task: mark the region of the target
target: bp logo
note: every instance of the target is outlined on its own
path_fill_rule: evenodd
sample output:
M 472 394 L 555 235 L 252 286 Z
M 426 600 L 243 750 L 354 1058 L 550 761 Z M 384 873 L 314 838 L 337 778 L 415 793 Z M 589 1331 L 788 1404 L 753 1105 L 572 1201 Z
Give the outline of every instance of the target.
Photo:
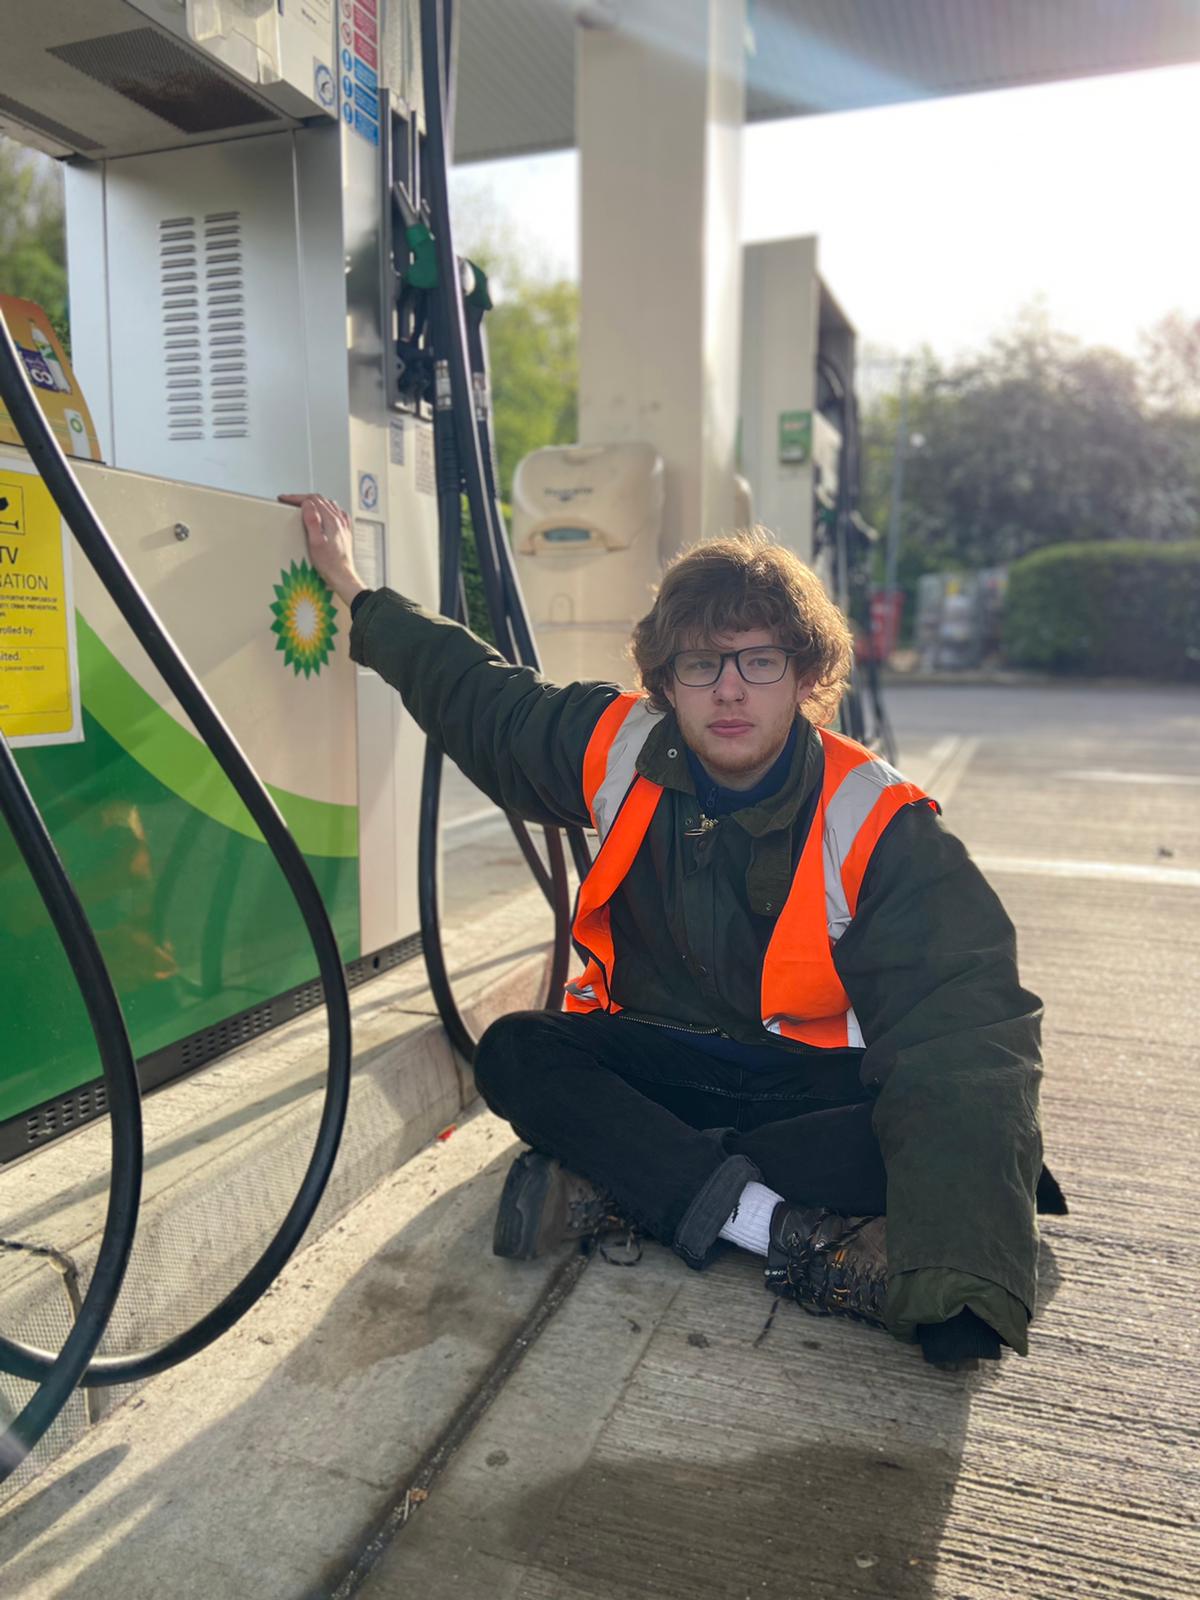
M 319 672 L 329 659 L 337 630 L 331 592 L 317 573 L 305 560 L 281 573 L 281 582 L 273 586 L 276 598 L 271 607 L 275 619 L 271 629 L 277 636 L 277 649 L 283 652 L 285 663 L 291 665 L 295 674 Z

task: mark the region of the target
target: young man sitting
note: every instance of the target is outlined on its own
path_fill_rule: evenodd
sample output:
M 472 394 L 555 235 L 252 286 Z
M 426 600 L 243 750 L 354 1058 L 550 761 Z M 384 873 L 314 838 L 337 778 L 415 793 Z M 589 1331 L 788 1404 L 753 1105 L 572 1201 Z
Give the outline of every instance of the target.
M 760 533 L 697 545 L 673 562 L 632 642 L 642 693 L 590 681 L 557 686 L 505 661 L 471 633 L 388 590 L 366 591 L 353 568 L 348 520 L 330 501 L 300 496 L 313 562 L 352 611 L 351 655 L 396 686 L 418 724 L 495 803 L 533 823 L 595 827 L 601 845 L 579 895 L 573 935 L 586 967 L 567 987 L 564 1012 L 525 1012 L 500 1018 L 481 1039 L 474 1070 L 481 1096 L 531 1147 L 509 1171 L 495 1227 L 496 1253 L 522 1259 L 592 1230 L 612 1210 L 702 1269 L 722 1239 L 764 1257 L 766 1286 L 818 1311 L 847 1313 L 919 1342 L 928 1360 L 947 1365 L 1026 1348 L 1036 1286 L 1036 1209 L 1066 1209 L 1043 1163 L 1038 1115 L 1040 1002 L 1018 982 L 1012 923 L 929 796 L 860 746 L 830 731 L 851 661 L 849 629 L 813 573 Z

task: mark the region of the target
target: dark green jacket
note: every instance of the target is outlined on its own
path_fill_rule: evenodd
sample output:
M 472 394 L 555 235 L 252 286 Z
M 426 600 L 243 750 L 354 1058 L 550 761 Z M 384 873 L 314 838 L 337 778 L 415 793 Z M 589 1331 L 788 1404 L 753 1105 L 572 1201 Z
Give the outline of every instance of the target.
M 963 847 L 926 805 L 904 808 L 891 823 L 872 856 L 853 922 L 835 946 L 834 961 L 867 1042 L 858 1067 L 862 1087 L 877 1099 L 874 1120 L 888 1173 L 889 1326 L 910 1339 L 919 1323 L 944 1321 L 968 1305 L 1023 1354 L 1034 1300 L 1037 1239 L 1033 1196 L 1042 1158 L 1038 1116 L 1040 1003 L 1017 980 L 1013 925 Z M 665 789 L 637 858 L 612 905 L 617 960 L 611 987 L 625 1009 L 638 1015 L 719 1030 L 732 1038 L 765 1044 L 759 1001 L 762 959 L 775 917 L 786 899 L 824 762 L 819 738 L 803 719 L 788 781 L 771 799 L 735 812 L 695 838 L 698 804 L 675 719 L 667 715 L 646 741 L 637 769 Z M 590 826 L 581 783 L 584 752 L 597 720 L 618 690 L 608 683 L 553 684 L 505 662 L 474 635 L 385 589 L 361 603 L 351 632 L 350 655 L 398 688 L 410 713 L 478 787 L 502 807 L 536 823 Z M 778 1039 L 779 1050 L 814 1061 L 809 1047 Z

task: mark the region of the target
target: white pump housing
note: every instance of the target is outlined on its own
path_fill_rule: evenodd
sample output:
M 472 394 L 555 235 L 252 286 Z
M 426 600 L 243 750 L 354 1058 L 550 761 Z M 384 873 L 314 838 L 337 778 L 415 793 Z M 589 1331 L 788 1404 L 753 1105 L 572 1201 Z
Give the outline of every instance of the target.
M 628 683 L 632 669 L 624 650 L 633 624 L 649 608 L 660 572 L 664 492 L 664 461 L 651 444 L 635 443 L 544 448 L 520 461 L 513 485 L 513 528 L 518 570 L 548 677 L 560 682 L 586 677 Z
M 518 551 L 527 554 L 585 548 L 616 550 L 659 540 L 663 499 L 663 462 L 649 444 L 634 443 L 621 445 L 549 447 L 536 451 L 519 462 L 514 481 L 515 544 Z
M 0 130 L 53 156 L 96 160 L 257 135 L 339 115 L 336 0 L 51 0 L 16 4 L 0 7 Z

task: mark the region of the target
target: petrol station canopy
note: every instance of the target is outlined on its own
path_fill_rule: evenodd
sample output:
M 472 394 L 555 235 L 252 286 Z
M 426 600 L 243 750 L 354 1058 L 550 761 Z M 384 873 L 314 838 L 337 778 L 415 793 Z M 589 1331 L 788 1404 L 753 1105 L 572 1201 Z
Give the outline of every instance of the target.
M 1183 63 L 1200 59 L 1200 7 L 1188 0 L 748 0 L 746 122 L 760 122 Z M 570 148 L 575 142 L 575 30 L 579 15 L 601 27 L 611 16 L 637 24 L 638 5 L 579 4 L 566 0 L 461 0 L 455 159 L 462 162 Z

